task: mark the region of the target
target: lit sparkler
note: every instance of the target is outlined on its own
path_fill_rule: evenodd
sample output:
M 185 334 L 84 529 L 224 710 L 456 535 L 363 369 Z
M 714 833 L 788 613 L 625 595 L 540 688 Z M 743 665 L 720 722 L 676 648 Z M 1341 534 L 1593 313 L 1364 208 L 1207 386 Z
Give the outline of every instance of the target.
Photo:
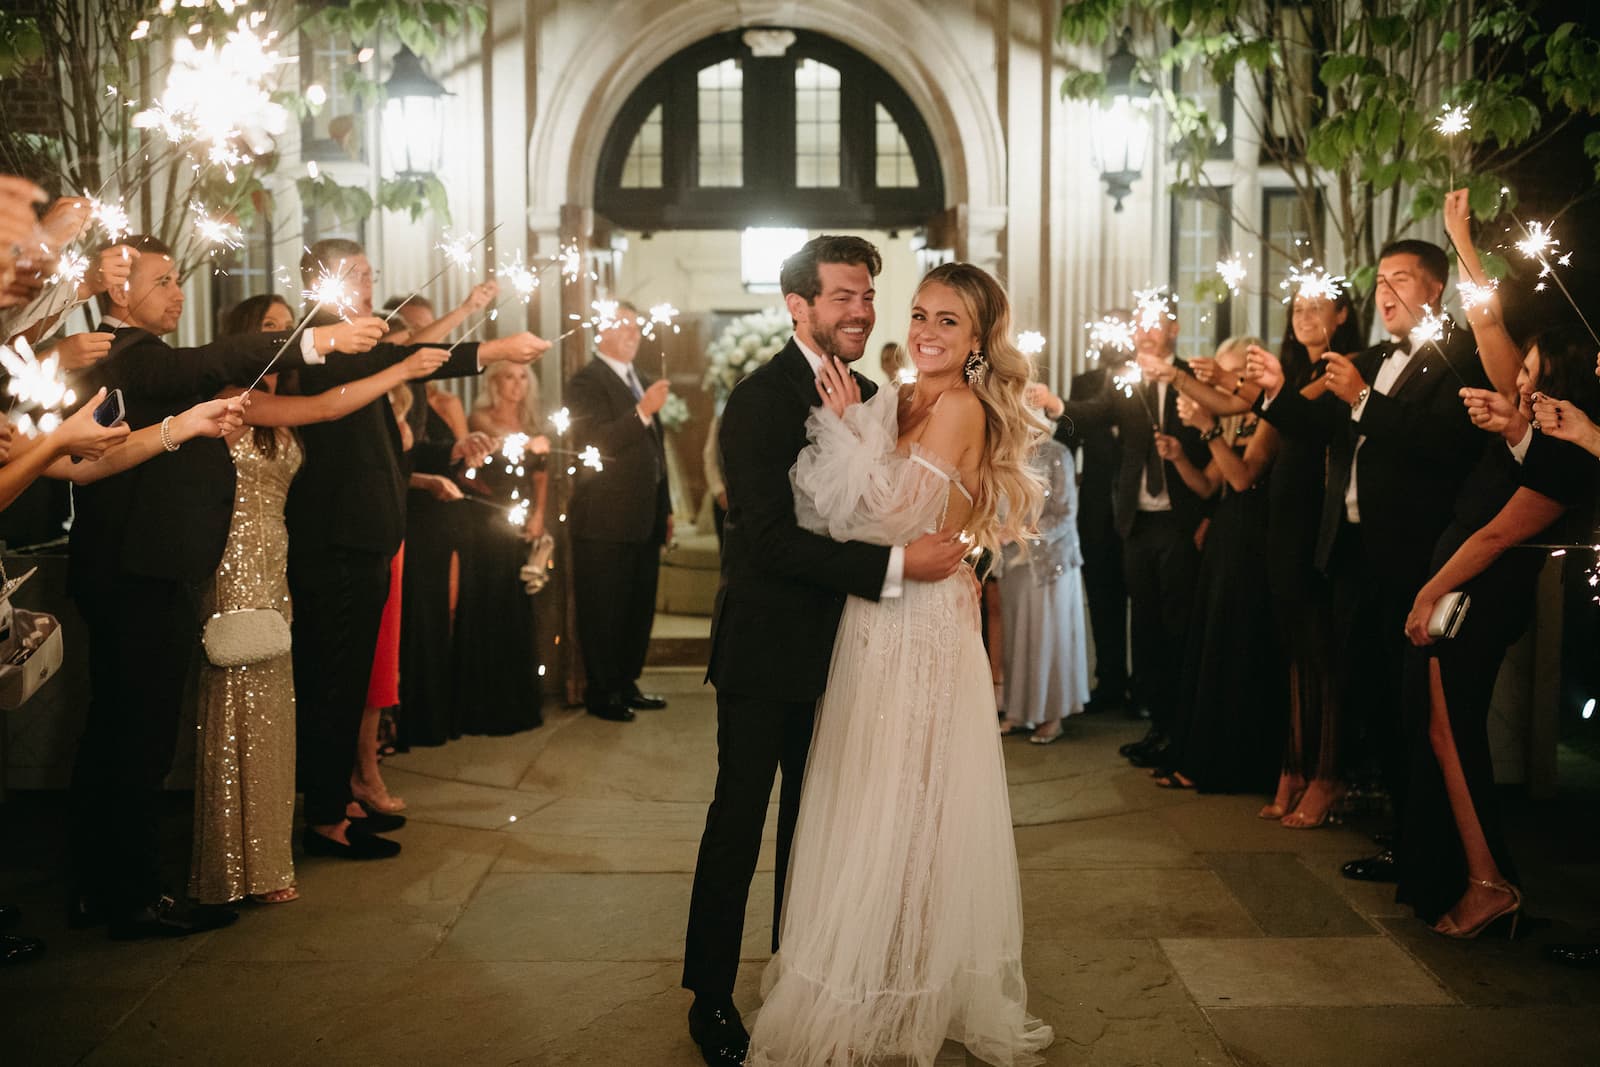
M 1106 349 L 1121 353 L 1132 353 L 1135 349 L 1132 324 L 1112 316 L 1106 316 L 1094 322 L 1085 324 L 1085 328 L 1089 331 L 1089 343 L 1088 358 L 1098 361 Z
M 897 382 L 901 385 L 914 385 L 918 379 L 918 372 L 914 366 L 907 366 L 899 369 L 896 373 Z
M 1030 330 L 1019 333 L 1015 345 L 1022 354 L 1030 356 L 1037 355 L 1043 351 L 1047 343 L 1045 335 L 1037 331 Z
M 580 250 L 576 244 L 569 244 L 561 247 L 554 259 L 560 266 L 560 272 L 565 283 L 570 284 L 577 282 L 582 272 L 582 256 Z
M 242 247 L 242 233 L 237 225 L 224 219 L 211 217 L 203 205 L 191 202 L 190 209 L 195 214 L 194 231 L 201 242 L 213 249 L 213 254 L 220 249 L 236 249 Z
M 1307 258 L 1297 267 L 1291 266 L 1287 278 L 1278 286 L 1287 292 L 1283 302 L 1288 303 L 1299 297 L 1321 301 L 1336 302 L 1349 285 L 1345 276 L 1330 273 Z
M 288 111 L 273 99 L 267 83 L 287 60 L 273 47 L 275 32 L 259 38 L 243 17 L 220 45 L 214 39 L 199 47 L 186 37 L 174 41 L 167 84 L 156 104 L 133 115 L 134 127 L 157 129 L 175 144 L 189 142 L 221 146 L 240 142 L 256 155 L 272 150 L 274 138 L 288 127 Z
M 680 314 L 679 310 L 670 303 L 663 303 L 652 306 L 649 310 L 649 317 L 647 322 L 643 324 L 642 332 L 644 337 L 653 337 L 656 326 L 671 327 L 673 333 L 679 333 L 680 329 L 675 322 L 676 315 Z
M 76 286 L 83 281 L 89 266 L 89 259 L 85 254 L 68 248 L 62 252 L 56 264 L 56 268 L 49 281 L 51 285 L 66 283 Z
M 128 213 L 120 203 L 91 199 L 90 220 L 100 228 L 109 242 L 119 241 L 131 231 L 131 223 Z
M 58 354 L 53 352 L 43 360 L 39 360 L 26 339 L 19 337 L 10 345 L 0 345 L 0 364 L 9 376 L 6 390 L 16 403 L 48 409 L 73 405 L 77 396 L 64 380 Z
M 570 412 L 565 406 L 550 414 L 549 421 L 559 435 L 565 435 L 570 428 L 571 422 Z
M 1169 321 L 1176 321 L 1177 317 L 1174 307 L 1178 301 L 1177 296 L 1169 292 L 1164 285 L 1142 290 L 1136 290 L 1134 294 L 1135 301 L 1134 318 L 1138 328 L 1148 330 L 1160 327 Z
M 539 286 L 538 273 L 529 269 L 523 262 L 520 251 L 516 251 L 510 261 L 504 263 L 496 269 L 496 275 L 508 282 L 512 291 L 510 295 L 514 295 L 525 305 L 529 303 Z
M 517 432 L 506 436 L 502 441 L 500 453 L 509 465 L 506 473 L 514 473 L 514 468 L 523 463 L 531 438 L 527 433 Z
M 591 308 L 594 313 L 591 322 L 595 329 L 603 332 L 611 329 L 619 324 L 618 313 L 620 306 L 619 302 L 613 299 L 597 299 L 590 304 Z
M 529 502 L 525 500 L 519 500 L 507 511 L 507 521 L 514 526 L 522 526 L 526 524 L 529 512 Z
M 1500 281 L 1490 278 L 1481 285 L 1465 279 L 1458 282 L 1456 287 L 1463 311 L 1470 311 L 1488 304 L 1494 297 Z
M 1240 288 L 1248 276 L 1248 270 L 1241 255 L 1235 254 L 1229 258 L 1216 263 L 1216 272 L 1232 294 L 1238 295 Z
M 1524 256 L 1542 263 L 1548 252 L 1558 246 L 1560 242 L 1555 238 L 1546 224 L 1536 220 L 1522 225 L 1526 236 L 1514 244 Z
M 1143 383 L 1142 370 L 1137 362 L 1129 362 L 1120 372 L 1113 376 L 1112 386 L 1122 392 L 1125 397 L 1132 398 L 1135 388 Z
M 1470 120 L 1471 106 L 1456 106 L 1446 105 L 1435 122 L 1434 127 L 1437 132 L 1449 138 L 1470 130 Z
M 579 459 L 582 465 L 597 472 L 603 471 L 604 467 L 601 456 L 596 446 L 588 445 L 579 452 Z
M 436 246 L 451 266 L 467 269 L 471 268 L 471 252 L 479 240 L 468 231 L 454 237 L 446 233 L 443 241 Z
M 332 311 L 342 319 L 347 319 L 356 308 L 344 284 L 344 276 L 348 268 L 341 260 L 339 272 L 335 274 L 324 267 L 310 288 L 303 290 L 301 295 L 305 301 L 319 307 L 325 307 Z
M 1413 352 L 1417 351 L 1423 345 L 1432 344 L 1438 347 L 1446 332 L 1448 320 L 1439 314 L 1428 304 L 1422 304 L 1422 313 L 1409 335 Z

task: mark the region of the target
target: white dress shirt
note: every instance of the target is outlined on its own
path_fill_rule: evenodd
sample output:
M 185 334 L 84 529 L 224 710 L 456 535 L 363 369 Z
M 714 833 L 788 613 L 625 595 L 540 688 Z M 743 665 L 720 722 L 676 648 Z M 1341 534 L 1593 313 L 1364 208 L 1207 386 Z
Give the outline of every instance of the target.
M 1413 352 L 1395 350 L 1382 361 L 1370 389 L 1374 392 L 1388 395 L 1401 374 L 1415 356 Z M 1358 436 L 1352 457 L 1350 478 L 1345 497 L 1347 519 L 1353 523 L 1360 523 L 1360 517 L 1357 482 L 1358 456 L 1365 437 Z M 1351 407 L 1351 419 L 1358 423 L 1367 403 L 1367 397 Z M 1400 338 L 1391 338 L 1396 344 Z
M 905 547 L 896 545 L 892 547 L 880 596 L 881 599 L 889 599 L 901 596 L 903 592 Z M 795 335 L 794 341 L 815 375 L 819 374 L 823 361 L 821 357 Z
M 1170 511 L 1172 507 L 1170 496 L 1165 486 L 1160 493 L 1152 493 L 1148 485 L 1148 471 L 1146 467 L 1141 474 L 1137 510 L 1147 512 L 1155 512 Z M 1154 418 L 1156 432 L 1164 432 L 1164 417 L 1168 383 L 1163 380 L 1155 384 L 1157 393 Z M 1175 365 L 1175 355 L 1168 354 L 1165 361 L 1168 366 Z

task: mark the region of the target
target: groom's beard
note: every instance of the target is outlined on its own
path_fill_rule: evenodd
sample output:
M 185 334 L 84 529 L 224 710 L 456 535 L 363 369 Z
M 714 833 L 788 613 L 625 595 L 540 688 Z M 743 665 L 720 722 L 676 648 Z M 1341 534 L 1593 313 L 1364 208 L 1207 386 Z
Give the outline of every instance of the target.
M 855 318 L 842 320 L 826 328 L 814 324 L 812 336 L 821 354 L 835 357 L 846 363 L 852 363 L 863 356 L 874 321 L 870 319 Z M 863 331 L 858 339 L 841 333 L 844 329 L 858 327 Z

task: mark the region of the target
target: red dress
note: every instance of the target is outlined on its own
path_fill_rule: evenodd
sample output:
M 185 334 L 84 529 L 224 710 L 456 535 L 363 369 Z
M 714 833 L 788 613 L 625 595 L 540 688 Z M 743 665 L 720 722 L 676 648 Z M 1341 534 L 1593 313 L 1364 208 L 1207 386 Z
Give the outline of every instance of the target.
M 399 705 L 399 658 L 401 615 L 401 596 L 404 554 L 403 543 L 391 561 L 390 589 L 383 611 L 365 707 L 387 708 Z

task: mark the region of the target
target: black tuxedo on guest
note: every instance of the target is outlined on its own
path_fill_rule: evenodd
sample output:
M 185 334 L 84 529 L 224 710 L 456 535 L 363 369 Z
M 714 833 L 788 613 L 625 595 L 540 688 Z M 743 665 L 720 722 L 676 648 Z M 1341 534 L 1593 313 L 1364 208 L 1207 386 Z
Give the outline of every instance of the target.
M 567 381 L 563 395 L 572 418 L 569 438 L 579 449 L 593 445 L 601 455 L 601 471 L 578 464 L 567 520 L 573 541 L 574 596 L 580 644 L 586 671 L 588 705 L 596 709 L 625 706 L 637 692 L 637 681 L 644 667 L 654 615 L 661 547 L 667 539 L 670 502 L 661 422 L 654 415 L 647 426 L 636 408 L 640 398 L 598 355 Z M 640 392 L 650 384 L 640 377 Z
M 300 428 L 305 460 L 290 490 L 285 508 L 289 539 L 288 579 L 295 608 L 292 626 L 299 770 L 307 825 L 326 826 L 342 821 L 351 798 L 350 781 L 362 713 L 372 670 L 382 612 L 389 590 L 391 561 L 404 538 L 408 474 L 412 468 L 440 474 L 448 468 L 451 446 L 416 437 L 412 456 L 406 456 L 390 399 L 381 397 L 341 418 Z M 296 390 L 307 396 L 377 372 L 424 346 L 377 345 L 367 353 L 334 357 L 332 362 L 300 371 Z M 478 345 L 462 344 L 430 378 L 466 377 L 478 373 Z
M 855 542 L 841 543 L 798 527 L 789 473 L 806 442 L 805 421 L 819 401 L 813 371 L 794 339 L 734 389 L 722 417 L 719 444 L 729 501 L 707 679 L 716 686 L 718 706 L 718 776 L 698 857 L 689 917 L 683 986 L 706 998 L 730 997 L 737 972 L 749 886 L 755 870 L 767 806 L 778 769 L 782 769 L 775 876 L 773 946 L 776 951 L 783 889 L 816 704 L 826 685 L 836 631 L 848 594 L 876 601 L 882 593 L 891 553 L 888 547 Z M 874 395 L 875 385 L 855 374 L 864 399 Z
M 1209 461 L 1208 449 L 1194 429 L 1182 424 L 1177 413 L 1177 388 L 1169 382 L 1158 420 L 1156 413 L 1160 389 L 1151 381 L 1134 386 L 1130 397 L 1108 380 L 1093 399 L 1067 401 L 1058 424 L 1057 438 L 1071 444 L 1085 434 L 1114 429 L 1122 451 L 1113 494 L 1113 520 L 1122 540 L 1124 577 L 1131 604 L 1135 700 L 1149 709 L 1154 730 L 1169 733 L 1177 710 L 1182 659 L 1198 561 L 1194 537 L 1210 506 L 1187 486 L 1174 465 L 1153 455 L 1156 428 L 1178 439 L 1189 460 L 1202 468 Z M 1141 487 L 1152 470 L 1158 469 L 1171 507 L 1165 510 L 1140 510 Z M 1187 364 L 1176 359 L 1178 370 L 1187 371 Z
M 113 917 L 129 914 L 157 899 L 162 889 L 158 865 L 158 802 L 173 756 L 184 687 L 197 645 L 200 589 L 215 572 L 224 551 L 232 513 L 236 471 L 224 441 L 199 438 L 119 474 L 74 488 L 75 516 L 69 539 L 69 590 L 88 628 L 91 700 L 73 771 L 71 844 L 75 891 L 101 900 Z M 251 334 L 223 338 L 206 347 L 174 349 L 146 330 L 117 328 L 108 356 L 72 377 L 75 391 L 87 402 L 100 387 L 122 390 L 129 427 L 149 427 L 213 396 L 230 384 L 248 384 L 268 363 L 286 335 Z M 293 343 L 278 364 L 296 368 L 304 361 Z
M 1333 595 L 1335 670 L 1343 691 L 1343 706 L 1353 709 L 1366 727 L 1369 753 L 1380 761 L 1397 812 L 1404 802 L 1406 758 L 1400 735 L 1402 666 L 1408 645 L 1402 628 L 1416 593 L 1427 580 L 1435 544 L 1453 515 L 1456 497 L 1483 450 L 1487 436 L 1473 426 L 1457 393 L 1463 387 L 1492 388 L 1480 363 L 1470 330 L 1454 327 L 1443 344 L 1444 354 L 1430 344 L 1416 352 L 1385 395 L 1374 387 L 1383 364 L 1398 347 L 1391 342 L 1374 346 L 1351 358 L 1370 392 L 1358 423 L 1351 418 L 1352 407 L 1330 392 L 1310 401 L 1289 388 L 1260 408 L 1264 417 L 1285 434 L 1328 445 L 1326 486 L 1315 559 L 1331 580 Z M 1350 522 L 1345 501 L 1354 471 L 1360 522 Z
M 1122 451 L 1115 427 L 1108 420 L 1080 428 L 1075 434 L 1072 423 L 1058 422 L 1054 436 L 1065 445 L 1081 449 L 1078 492 L 1078 527 L 1084 563 L 1083 573 L 1095 651 L 1095 694 L 1120 703 L 1128 689 L 1127 652 L 1127 591 L 1123 573 L 1122 548 L 1114 517 L 1114 499 Z M 1092 400 L 1106 391 L 1107 368 L 1099 367 L 1072 378 L 1069 399 L 1075 401 Z

